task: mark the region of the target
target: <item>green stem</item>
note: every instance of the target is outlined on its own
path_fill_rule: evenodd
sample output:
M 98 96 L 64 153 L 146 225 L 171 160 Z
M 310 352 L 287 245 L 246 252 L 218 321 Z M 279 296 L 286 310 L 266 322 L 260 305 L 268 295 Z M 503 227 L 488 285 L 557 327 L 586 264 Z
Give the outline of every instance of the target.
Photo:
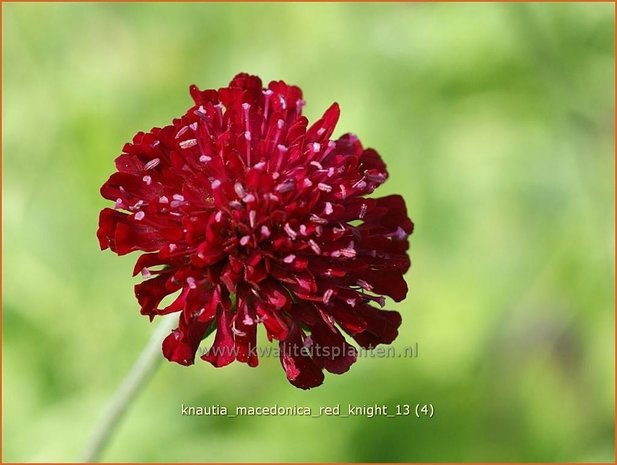
M 168 316 L 158 325 L 130 371 L 117 390 L 103 415 L 97 424 L 81 458 L 82 462 L 97 462 L 116 428 L 141 389 L 151 377 L 163 358 L 161 354 L 161 343 L 163 339 L 177 323 L 177 319 Z

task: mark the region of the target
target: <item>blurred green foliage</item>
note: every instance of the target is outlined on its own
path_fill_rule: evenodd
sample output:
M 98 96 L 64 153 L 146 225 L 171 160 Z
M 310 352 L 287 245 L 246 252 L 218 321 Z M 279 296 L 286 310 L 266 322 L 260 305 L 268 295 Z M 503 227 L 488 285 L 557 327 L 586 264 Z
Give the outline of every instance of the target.
M 97 191 L 113 170 L 113 160 L 136 131 L 167 123 L 191 105 L 187 87 L 193 82 L 203 88 L 224 86 L 239 70 L 259 74 L 264 80 L 283 79 L 303 87 L 309 119 L 315 119 L 334 99 L 342 105 L 338 134 L 352 130 L 369 146 L 377 147 L 389 166 L 392 177 L 379 193 L 403 193 L 417 228 L 412 238 L 409 298 L 395 307 L 405 316 L 397 347 L 419 342 L 418 359 L 361 359 L 345 376 L 328 375 L 324 385 L 307 393 L 289 386 L 276 359 L 263 360 L 257 370 L 238 363 L 220 370 L 201 362 L 190 368 L 164 363 L 122 423 L 104 459 L 126 461 L 613 461 L 614 325 L 614 92 L 613 5 L 605 4 L 23 4 L 3 4 L 3 460 L 8 461 L 75 461 L 105 404 L 154 329 L 138 312 L 130 274 L 135 256 L 121 257 L 99 251 L 95 235 L 99 210 L 106 204 Z M 436 411 L 433 419 L 259 417 L 255 418 L 180 417 L 180 403 L 195 405 L 302 405 L 432 403 Z

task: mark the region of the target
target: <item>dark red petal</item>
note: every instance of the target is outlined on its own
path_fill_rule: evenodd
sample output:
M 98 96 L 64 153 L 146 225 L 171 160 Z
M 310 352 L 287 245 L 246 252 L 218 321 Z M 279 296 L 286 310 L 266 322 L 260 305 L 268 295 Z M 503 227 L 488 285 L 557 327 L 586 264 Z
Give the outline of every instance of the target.
M 280 342 L 280 360 L 287 377 L 291 384 L 302 389 L 309 389 L 323 384 L 324 376 L 322 370 L 304 350 L 304 343 L 305 335 L 298 325 L 294 324 L 285 340 Z
M 307 142 L 312 142 L 319 141 L 325 146 L 329 140 L 335 128 L 340 116 L 340 109 L 338 103 L 333 103 L 326 111 L 322 117 L 322 118 L 315 122 L 306 132 L 306 138 Z
M 279 311 L 265 302 L 256 302 L 256 312 L 266 329 L 269 340 L 275 339 L 281 341 L 287 338 L 288 330 L 288 325 L 281 316 Z
M 165 338 L 162 345 L 162 351 L 164 356 L 170 361 L 178 363 L 187 366 L 193 364 L 196 352 L 204 334 L 211 322 L 195 321 L 188 325 L 182 325 Z
M 118 215 L 125 215 L 109 208 L 105 208 L 100 212 L 99 219 L 99 226 L 97 232 L 97 237 L 102 251 L 110 247 L 110 239 L 114 237 L 115 226 L 118 221 Z
M 170 272 L 170 268 L 175 268 L 186 262 L 184 257 L 180 256 L 172 257 L 162 257 L 157 253 L 147 253 L 140 256 L 136 262 L 133 272 L 133 276 L 134 276 L 145 270 L 151 271 L 149 268 L 163 265 L 160 271 L 153 271 L 155 274 L 166 270 Z
M 153 227 L 135 220 L 133 216 L 107 208 L 102 210 L 99 219 L 99 227 L 97 234 L 101 248 L 104 249 L 108 247 L 119 255 L 123 255 L 136 250 L 147 251 L 156 251 L 166 243 L 165 238 L 161 236 L 157 230 Z
M 399 227 L 409 235 L 413 232 L 413 224 L 408 217 L 404 199 L 399 195 L 392 195 L 373 199 L 365 199 L 373 202 L 366 211 L 364 218 L 365 228 L 372 226 L 378 226 L 382 228 L 383 233 L 395 232 Z M 362 208 L 360 203 L 358 210 Z
M 388 344 L 396 339 L 401 321 L 401 315 L 395 311 L 388 311 L 380 310 L 365 304 L 361 304 L 356 307 L 357 314 L 366 321 L 367 326 L 363 332 L 351 336 L 363 347 L 369 349 L 373 348 L 379 344 Z
M 256 348 L 256 332 L 257 324 L 255 312 L 251 305 L 247 300 L 246 291 L 243 290 L 238 296 L 236 313 L 234 315 L 232 321 L 232 331 L 234 335 L 234 341 L 236 353 L 236 359 L 241 362 L 247 363 L 249 366 L 254 367 L 258 365 L 258 360 Z
M 184 309 L 179 321 L 179 327 L 175 330 L 164 340 L 162 348 L 164 356 L 169 360 L 184 365 L 193 365 L 196 352 L 206 332 L 213 322 L 220 299 L 218 292 L 202 285 L 189 291 L 184 303 Z
M 364 271 L 361 275 L 362 279 L 368 283 L 372 288 L 373 293 L 385 295 L 391 297 L 394 301 L 399 302 L 403 300 L 406 296 L 408 291 L 408 286 L 401 272 L 397 271 L 382 270 L 378 272 L 374 271 Z
M 239 73 L 229 82 L 229 87 L 237 87 L 244 90 L 251 90 L 255 92 L 262 92 L 262 83 L 261 79 L 257 76 L 246 73 Z
M 219 101 L 217 91 L 213 90 L 206 90 L 202 91 L 194 84 L 189 87 L 190 94 L 194 101 L 197 106 L 202 105 L 206 105 L 209 103 L 215 104 Z
M 311 352 L 313 360 L 320 366 L 332 373 L 341 374 L 349 370 L 350 366 L 356 361 L 357 355 L 356 349 L 348 343 L 335 326 L 327 319 L 329 318 L 325 312 L 319 312 L 316 308 L 311 305 L 297 305 L 295 308 L 310 330 L 310 336 L 311 340 L 308 348 Z
M 287 84 L 283 81 L 273 81 L 269 83 L 268 87 L 273 93 L 270 100 L 270 104 L 274 113 L 278 112 L 284 115 L 284 119 L 291 119 L 297 116 L 301 113 L 304 103 L 302 100 L 302 92 L 299 87 Z
M 201 358 L 206 361 L 210 362 L 213 366 L 218 367 L 226 366 L 235 360 L 235 347 L 233 335 L 231 329 L 231 323 L 230 310 L 221 306 L 218 311 L 217 318 L 217 328 L 215 338 L 211 348 Z
M 290 304 L 289 296 L 285 288 L 273 280 L 268 280 L 270 281 L 263 282 L 261 286 L 261 292 L 262 296 L 266 303 L 276 309 L 280 309 L 287 308 Z
M 117 172 L 113 174 L 101 188 L 101 194 L 104 198 L 115 201 L 120 198 L 123 202 L 122 208 L 127 209 L 139 202 L 157 201 L 163 192 L 162 185 L 155 181 L 153 181 L 151 176 L 145 179 L 149 182 L 144 181 L 144 176 L 122 173 Z
M 368 324 L 364 318 L 359 315 L 348 305 L 334 305 L 327 308 L 327 311 L 345 331 L 347 334 L 354 335 L 364 331 L 367 327 Z
M 376 150 L 369 148 L 363 151 L 360 157 L 360 169 L 367 171 L 371 174 L 376 174 L 383 173 L 387 179 L 387 173 L 386 166 L 383 160 Z
M 180 289 L 181 285 L 170 279 L 170 273 L 165 273 L 158 276 L 135 285 L 135 294 L 141 307 L 141 314 L 150 316 L 151 320 L 155 315 L 162 314 L 158 310 L 158 305 L 167 295 L 172 294 Z M 178 307 L 175 311 L 181 310 Z

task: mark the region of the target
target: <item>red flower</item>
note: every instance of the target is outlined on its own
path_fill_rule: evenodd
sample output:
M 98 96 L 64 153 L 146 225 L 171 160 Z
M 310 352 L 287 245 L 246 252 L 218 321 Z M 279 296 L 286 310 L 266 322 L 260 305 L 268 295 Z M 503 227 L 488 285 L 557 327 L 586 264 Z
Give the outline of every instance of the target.
M 134 288 L 142 313 L 151 317 L 180 311 L 178 327 L 163 342 L 164 357 L 184 365 L 192 364 L 201 341 L 211 330 L 217 330 L 212 347 L 201 358 L 220 368 L 235 360 L 257 366 L 256 325 L 263 322 L 269 339 L 279 340 L 281 362 L 291 384 L 306 389 L 323 383 L 323 369 L 333 373 L 346 373 L 358 354 L 341 333 L 340 328 L 366 349 L 395 340 L 401 320 L 398 312 L 379 310 L 373 303 L 383 306 L 386 295 L 398 302 L 406 296 L 407 286 L 402 276 L 410 267 L 407 238 L 413 228 L 401 195 L 367 198 L 388 176 L 385 165 L 375 150 L 365 149 L 352 133 L 332 141 L 331 137 L 340 113 L 336 102 L 311 127 L 302 113 L 302 90 L 278 80 L 263 90 L 260 78 L 239 73 L 225 89 L 200 91 L 195 85 L 189 89 L 195 105 L 171 125 L 138 133 L 116 160 L 117 170 L 101 188 L 102 196 L 115 202 L 115 208 L 105 208 L 100 215 L 98 236 L 102 250 L 108 248 L 120 255 L 142 250 L 133 272 L 148 278 Z M 177 298 L 161 309 L 162 298 L 177 292 Z

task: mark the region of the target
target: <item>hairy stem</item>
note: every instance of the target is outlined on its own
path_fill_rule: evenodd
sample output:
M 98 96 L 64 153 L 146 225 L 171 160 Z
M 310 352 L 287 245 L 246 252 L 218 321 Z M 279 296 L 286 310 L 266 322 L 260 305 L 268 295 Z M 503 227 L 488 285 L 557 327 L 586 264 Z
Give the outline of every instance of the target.
M 161 354 L 161 342 L 178 321 L 172 317 L 165 317 L 159 324 L 154 331 L 150 339 L 140 354 L 130 371 L 116 391 L 110 403 L 95 428 L 88 444 L 81 458 L 82 462 L 95 462 L 99 460 L 101 454 L 108 443 L 113 433 L 139 392 L 141 387 L 149 380 L 163 358 Z

